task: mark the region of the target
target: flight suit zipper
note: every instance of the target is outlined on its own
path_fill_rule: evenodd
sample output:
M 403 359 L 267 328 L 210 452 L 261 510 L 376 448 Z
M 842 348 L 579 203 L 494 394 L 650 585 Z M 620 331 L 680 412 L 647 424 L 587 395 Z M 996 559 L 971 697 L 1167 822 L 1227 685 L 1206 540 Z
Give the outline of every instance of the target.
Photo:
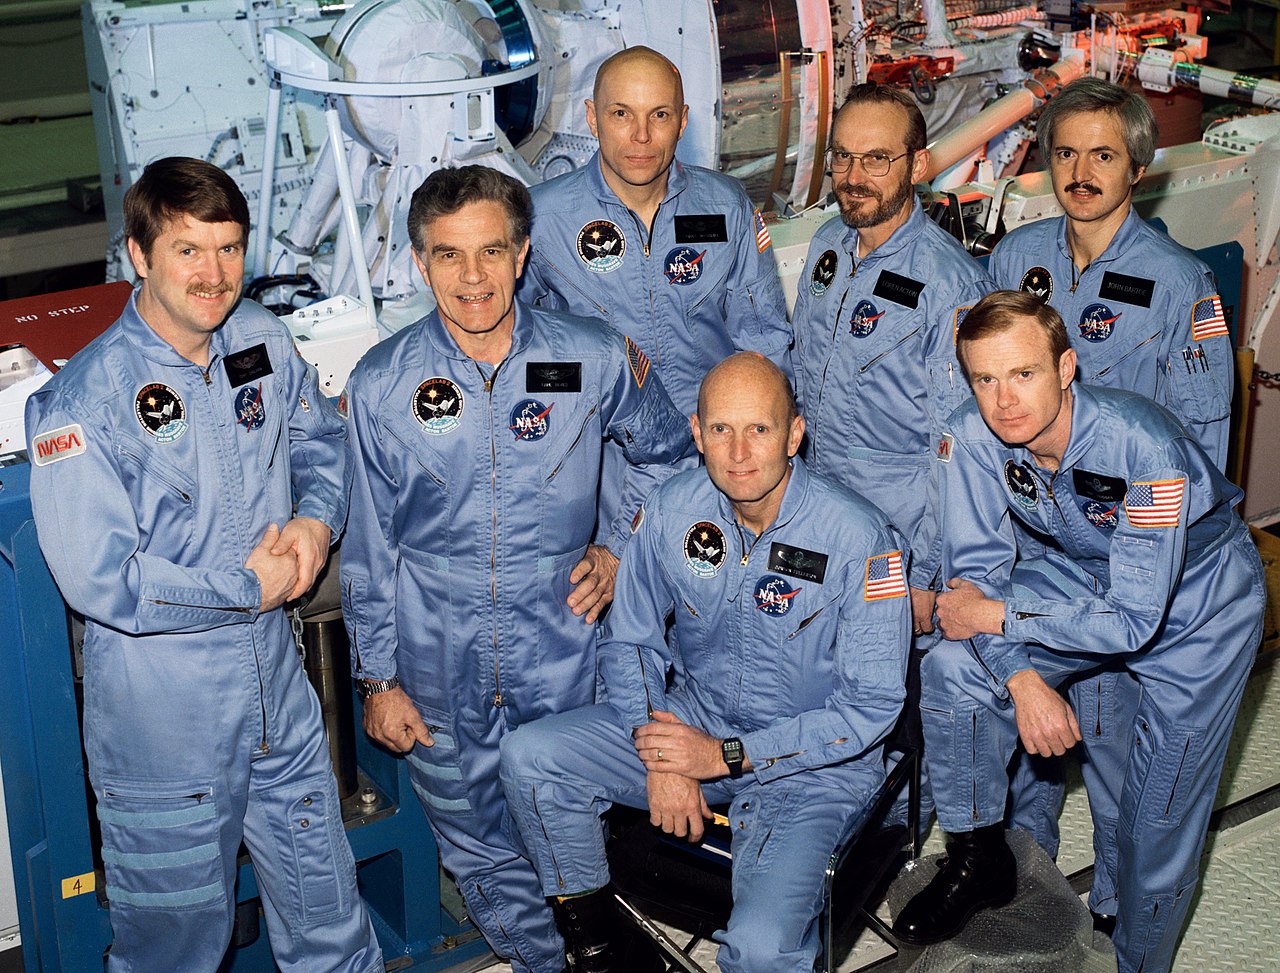
M 912 337 L 920 332 L 921 328 L 917 327 L 860 367 L 858 371 L 862 374 L 873 365 L 897 349 L 904 343 Z
M 497 504 L 496 438 L 495 431 L 496 414 L 493 403 L 493 387 L 502 364 L 496 365 L 491 376 L 486 378 L 478 362 L 474 362 L 483 383 L 483 388 L 488 397 L 488 425 L 490 433 L 491 473 L 491 506 L 492 524 L 490 562 L 490 582 L 492 625 L 492 643 L 494 658 L 494 687 L 493 706 L 500 708 L 505 704 L 502 693 L 499 654 L 497 587 L 496 572 L 498 531 Z
M 1163 330 L 1159 330 L 1136 345 L 1097 374 L 1096 378 L 1100 379 L 1104 377 L 1115 368 L 1139 350 L 1160 336 Z
M 831 362 L 834 357 L 834 347 L 839 330 L 844 307 L 849 293 L 847 286 L 841 297 L 834 319 L 831 340 L 831 344 L 823 369 L 819 384 L 817 400 L 813 414 L 817 416 L 821 415 L 821 407 L 825 392 L 825 383 Z M 818 462 L 819 444 L 815 435 L 811 447 L 813 468 L 818 469 Z M 851 271 L 850 278 L 856 273 L 856 265 L 854 271 Z

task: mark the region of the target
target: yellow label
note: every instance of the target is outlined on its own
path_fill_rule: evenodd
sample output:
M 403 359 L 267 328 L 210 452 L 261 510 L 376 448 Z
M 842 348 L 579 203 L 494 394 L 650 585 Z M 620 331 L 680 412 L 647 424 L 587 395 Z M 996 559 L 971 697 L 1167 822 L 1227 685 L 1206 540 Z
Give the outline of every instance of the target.
M 95 891 L 96 886 L 95 872 L 89 872 L 62 880 L 62 898 L 68 898 Z

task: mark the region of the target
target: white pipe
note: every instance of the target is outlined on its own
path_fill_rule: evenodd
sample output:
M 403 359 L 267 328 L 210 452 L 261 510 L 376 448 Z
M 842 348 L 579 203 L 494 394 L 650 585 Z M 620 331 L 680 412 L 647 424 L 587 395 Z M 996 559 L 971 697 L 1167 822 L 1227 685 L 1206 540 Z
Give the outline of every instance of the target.
M 252 265 L 252 272 L 255 277 L 265 276 L 268 271 L 269 248 L 271 237 L 270 222 L 278 139 L 282 93 L 279 80 L 272 78 L 269 85 L 269 91 L 261 185 L 258 203 L 258 213 Z
M 351 252 L 352 265 L 355 271 L 360 299 L 371 314 L 374 307 L 374 299 L 356 208 L 356 200 L 345 153 L 337 151 L 344 143 L 335 95 L 326 95 L 324 112 L 330 141 L 334 145 L 333 159 L 338 181 L 343 225 Z
M 931 156 L 925 180 L 930 180 L 951 166 L 968 156 L 995 136 L 1015 125 L 1042 105 L 1061 87 L 1084 74 L 1086 66 L 1082 57 L 1061 60 L 1023 82 L 1023 86 L 997 100 L 929 146 Z

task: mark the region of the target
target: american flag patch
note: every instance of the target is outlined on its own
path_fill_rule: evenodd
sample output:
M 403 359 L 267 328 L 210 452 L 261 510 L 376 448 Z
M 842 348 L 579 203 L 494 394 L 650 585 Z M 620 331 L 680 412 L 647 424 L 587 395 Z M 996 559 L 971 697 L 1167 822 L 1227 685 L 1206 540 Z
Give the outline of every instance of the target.
M 1192 315 L 1192 340 L 1198 342 L 1209 338 L 1229 335 L 1222 304 L 1219 296 L 1215 295 L 1199 300 L 1194 305 Z
M 634 378 L 638 387 L 642 388 L 647 378 L 651 365 L 650 361 L 647 356 L 628 336 L 625 340 L 628 360 Z
M 868 601 L 903 596 L 907 595 L 907 588 L 903 573 L 902 556 L 900 550 L 867 558 L 864 591 L 864 600 Z
M 763 252 L 771 247 L 772 243 L 770 235 L 761 212 L 758 209 L 754 211 L 754 221 L 756 233 L 757 247 L 759 252 Z
M 963 321 L 967 314 L 972 308 L 972 306 L 960 306 L 955 309 L 953 319 L 953 343 L 958 343 L 958 328 Z
M 1124 500 L 1126 514 L 1132 527 L 1140 528 L 1177 527 L 1180 521 L 1181 507 L 1185 481 L 1181 478 L 1174 480 L 1143 482 L 1136 482 L 1131 485 Z

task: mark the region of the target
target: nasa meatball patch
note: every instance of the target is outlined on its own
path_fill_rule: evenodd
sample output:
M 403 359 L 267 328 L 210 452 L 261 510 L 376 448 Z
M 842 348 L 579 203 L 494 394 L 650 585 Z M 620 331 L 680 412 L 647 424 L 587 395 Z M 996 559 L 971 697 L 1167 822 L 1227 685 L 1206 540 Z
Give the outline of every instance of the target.
M 704 261 L 708 251 L 704 249 L 700 252 L 692 247 L 681 246 L 669 251 L 664 262 L 664 272 L 670 284 L 687 286 L 699 280 L 705 268 Z
M 756 582 L 753 593 L 757 609 L 767 615 L 779 617 L 789 614 L 795 599 L 803 588 L 794 587 L 783 577 L 773 574 L 765 574 Z
M 263 395 L 262 382 L 255 385 L 246 385 L 237 393 L 234 404 L 234 410 L 237 424 L 250 431 L 257 429 L 263 426 L 266 416 Z
M 550 416 L 554 403 L 549 406 L 536 399 L 529 398 L 516 403 L 511 412 L 509 427 L 513 433 L 516 441 L 525 442 L 535 442 L 544 438 L 550 430 Z

